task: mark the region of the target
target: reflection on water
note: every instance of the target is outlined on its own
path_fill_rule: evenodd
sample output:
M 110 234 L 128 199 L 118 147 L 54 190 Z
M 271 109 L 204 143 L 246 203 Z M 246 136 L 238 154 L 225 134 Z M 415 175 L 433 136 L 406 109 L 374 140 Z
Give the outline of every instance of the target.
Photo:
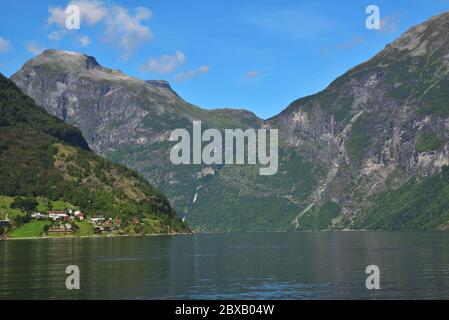
M 0 299 L 16 298 L 65 299 L 264 299 L 386 299 L 449 298 L 449 233 L 435 232 L 315 232 L 311 233 L 277 233 L 213 234 L 161 237 L 131 237 L 123 238 L 4 241 L 0 242 Z M 368 291 L 365 287 L 365 267 L 373 264 L 379 266 L 381 271 L 381 291 Z M 65 268 L 69 265 L 78 265 L 81 272 L 81 291 L 70 291 L 65 288 Z

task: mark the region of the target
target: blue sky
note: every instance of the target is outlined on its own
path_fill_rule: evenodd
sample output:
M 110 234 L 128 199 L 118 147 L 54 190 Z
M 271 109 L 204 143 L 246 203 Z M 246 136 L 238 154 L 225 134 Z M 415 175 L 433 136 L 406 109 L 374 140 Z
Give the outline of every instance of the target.
M 383 0 L 308 1 L 278 0 L 192 0 L 107 1 L 86 0 L 58 1 L 0 0 L 0 71 L 9 77 L 28 60 L 46 48 L 83 52 L 96 57 L 101 64 L 143 79 L 166 79 L 177 92 L 188 101 L 206 108 L 228 107 L 249 109 L 261 117 L 268 118 L 280 112 L 295 99 L 322 90 L 334 79 L 352 67 L 370 58 L 410 27 L 449 9 L 449 0 Z M 81 7 L 81 24 L 79 30 L 66 30 L 60 17 L 70 1 Z M 379 6 L 382 25 L 381 30 L 370 30 L 365 27 L 365 8 L 371 4 Z

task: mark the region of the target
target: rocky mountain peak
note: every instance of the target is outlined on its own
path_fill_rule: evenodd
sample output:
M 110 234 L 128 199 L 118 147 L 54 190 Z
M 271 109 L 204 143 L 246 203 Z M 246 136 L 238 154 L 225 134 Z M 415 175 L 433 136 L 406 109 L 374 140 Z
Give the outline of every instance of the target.
M 48 63 L 63 64 L 68 66 L 72 66 L 77 65 L 81 68 L 88 69 L 86 70 L 94 69 L 97 67 L 101 67 L 95 58 L 81 53 L 69 51 L 57 50 L 51 49 L 47 49 L 39 55 L 30 61 L 37 63 Z
M 104 80 L 119 81 L 123 80 L 127 81 L 144 83 L 143 81 L 128 76 L 119 70 L 109 69 L 99 64 L 95 57 L 76 52 L 50 49 L 44 51 L 39 55 L 30 60 L 21 68 L 20 73 L 25 73 L 28 78 L 32 78 L 35 74 L 50 71 L 62 75 L 66 75 L 65 78 L 69 75 L 84 76 L 98 80 L 102 79 Z M 19 77 L 16 73 L 12 78 Z
M 434 53 L 443 47 L 447 47 L 449 40 L 447 36 L 449 32 L 449 11 L 442 14 L 435 16 L 423 23 L 412 27 L 390 45 L 389 44 L 387 53 L 390 53 L 392 49 L 402 51 L 407 50 L 410 56 L 420 56 Z
M 165 80 L 146 80 L 145 82 L 155 87 L 159 88 L 172 90 L 172 89 L 169 82 Z

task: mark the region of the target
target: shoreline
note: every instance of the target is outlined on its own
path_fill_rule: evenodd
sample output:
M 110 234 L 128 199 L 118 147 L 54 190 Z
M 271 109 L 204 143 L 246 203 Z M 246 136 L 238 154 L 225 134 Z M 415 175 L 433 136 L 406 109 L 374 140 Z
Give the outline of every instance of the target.
M 236 232 L 195 232 L 179 233 L 157 234 L 147 234 L 125 235 L 108 235 L 104 236 L 98 235 L 76 236 L 68 236 L 52 237 L 48 236 L 40 237 L 31 237 L 9 238 L 0 238 L 0 242 L 3 241 L 30 240 L 50 240 L 73 239 L 81 239 L 85 238 L 102 239 L 112 238 L 129 237 L 161 237 L 170 236 L 189 235 L 202 234 L 206 235 L 211 234 L 230 234 L 273 233 L 304 233 L 323 232 L 330 233 L 335 232 L 339 233 L 366 232 L 396 232 L 400 233 L 419 232 L 433 232 L 444 233 L 448 231 L 444 230 L 367 230 L 360 229 L 362 230 L 314 230 L 292 231 L 258 231 Z
M 448 231 L 446 230 L 365 230 L 314 230 L 292 231 L 257 231 L 235 232 L 195 232 L 173 233 L 163 234 L 159 233 L 153 234 L 136 234 L 132 235 L 130 234 L 99 236 L 100 235 L 80 236 L 71 236 L 51 237 L 47 236 L 43 237 L 35 237 L 13 238 L 0 238 L 0 242 L 3 241 L 31 240 L 48 240 L 81 239 L 105 239 L 116 238 L 145 237 L 163 237 L 182 236 L 203 234 L 205 235 L 210 234 L 225 235 L 235 234 L 268 233 L 303 233 L 324 232 L 328 233 L 333 232 L 343 233 L 360 232 L 399 232 L 403 233 L 416 232 L 434 232 L 443 233 Z
M 190 233 L 179 233 L 157 234 L 149 234 L 141 235 L 143 234 L 129 235 L 109 235 L 103 236 L 95 235 L 77 236 L 71 235 L 73 236 L 68 236 L 52 237 L 48 236 L 36 237 L 28 237 L 8 238 L 0 238 L 0 241 L 6 241 L 29 240 L 54 240 L 77 239 L 87 239 L 85 238 L 102 239 L 114 238 L 125 237 L 156 237 L 171 236 L 184 235 L 188 235 L 195 234 L 192 232 Z

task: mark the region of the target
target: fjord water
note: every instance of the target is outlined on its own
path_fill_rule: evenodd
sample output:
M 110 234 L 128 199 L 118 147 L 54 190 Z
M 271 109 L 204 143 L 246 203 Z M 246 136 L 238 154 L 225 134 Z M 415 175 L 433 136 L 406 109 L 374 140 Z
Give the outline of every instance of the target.
M 316 299 L 449 299 L 449 233 L 437 232 L 311 232 L 307 233 L 256 233 L 234 234 L 206 234 L 154 237 L 95 238 L 0 241 L 0 299 L 18 298 L 25 299 Z M 68 265 L 76 265 L 80 267 L 81 288 L 77 291 L 70 291 L 65 288 L 65 270 Z M 365 286 L 365 268 L 369 265 L 377 265 L 380 269 L 380 290 L 367 290 Z

